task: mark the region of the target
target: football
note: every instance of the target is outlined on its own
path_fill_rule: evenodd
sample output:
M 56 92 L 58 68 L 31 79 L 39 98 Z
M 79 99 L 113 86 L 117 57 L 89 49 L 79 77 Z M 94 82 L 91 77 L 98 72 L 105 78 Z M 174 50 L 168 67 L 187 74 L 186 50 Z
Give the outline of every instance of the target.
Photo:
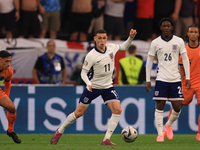
M 134 142 L 136 139 L 138 135 L 137 131 L 134 127 L 130 126 L 125 127 L 122 131 L 121 134 L 122 139 L 126 142 Z

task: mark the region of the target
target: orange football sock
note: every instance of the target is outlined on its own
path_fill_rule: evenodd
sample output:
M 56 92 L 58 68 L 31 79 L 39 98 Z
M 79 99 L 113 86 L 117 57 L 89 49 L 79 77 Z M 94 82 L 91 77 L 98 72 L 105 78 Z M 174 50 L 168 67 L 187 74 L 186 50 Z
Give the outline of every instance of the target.
M 11 113 L 7 111 L 8 127 L 8 132 L 10 133 L 14 132 L 14 124 L 16 120 L 16 111 L 15 113 Z
M 168 121 L 171 115 L 172 109 L 170 109 L 167 120 Z
M 198 132 L 200 135 L 200 115 L 199 113 L 198 122 Z

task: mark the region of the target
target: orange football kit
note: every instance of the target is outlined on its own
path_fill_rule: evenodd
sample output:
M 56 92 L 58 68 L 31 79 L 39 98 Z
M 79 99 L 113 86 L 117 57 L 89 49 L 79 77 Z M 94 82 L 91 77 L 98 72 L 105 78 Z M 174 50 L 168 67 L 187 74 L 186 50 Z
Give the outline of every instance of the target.
M 190 77 L 191 87 L 188 91 L 187 88 L 185 85 L 185 79 L 186 81 L 185 75 L 183 78 L 182 83 L 182 87 L 184 99 L 185 100 L 181 103 L 186 106 L 191 103 L 193 98 L 193 95 L 196 94 L 197 100 L 197 106 L 199 106 L 200 102 L 200 64 L 200 45 L 197 46 L 199 47 L 191 48 L 188 44 L 185 46 L 187 50 L 187 54 L 190 62 Z M 179 59 L 179 64 L 182 65 L 183 65 L 181 55 Z
M 188 44 L 184 47 L 186 47 L 187 53 L 189 59 L 190 65 L 190 77 L 191 87 L 188 91 L 187 88 L 185 85 L 185 82 L 186 78 L 184 75 L 182 82 L 182 88 L 183 92 L 184 100 L 182 103 L 182 104 L 187 106 L 188 105 L 192 102 L 193 98 L 193 95 L 196 94 L 197 100 L 197 106 L 199 106 L 200 102 L 200 64 L 200 47 L 199 43 L 198 46 L 194 48 L 191 48 Z M 200 116 L 199 114 L 198 121 L 198 133 L 200 133 Z M 183 64 L 181 56 L 180 56 L 179 60 L 179 64 L 181 65 Z
M 13 70 L 10 65 L 9 68 L 6 70 L 2 70 L 4 71 L 0 72 L 0 78 L 3 80 L 5 80 L 4 91 L 0 88 L 0 102 L 2 98 L 6 96 L 10 97 L 9 96 L 11 87 L 11 79 L 13 74 Z M 14 125 L 16 118 L 16 111 L 15 113 L 11 113 L 7 111 L 8 127 L 8 132 L 10 133 L 14 132 Z

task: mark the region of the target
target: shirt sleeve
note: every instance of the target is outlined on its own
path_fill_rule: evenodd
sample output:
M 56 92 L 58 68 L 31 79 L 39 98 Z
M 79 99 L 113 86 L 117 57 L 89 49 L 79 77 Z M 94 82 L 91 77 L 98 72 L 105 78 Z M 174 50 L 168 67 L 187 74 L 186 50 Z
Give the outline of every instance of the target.
M 65 69 L 65 66 L 63 58 L 61 56 L 61 70 Z
M 43 63 L 43 59 L 40 57 L 39 56 L 35 64 L 34 68 L 41 71 L 42 70 L 44 70 L 43 66 L 44 68 Z
M 6 82 L 8 82 L 12 79 L 13 73 L 13 69 L 10 67 L 8 71 L 8 73 L 5 79 Z
M 90 69 L 93 65 L 93 60 L 91 56 L 92 55 L 89 55 L 87 54 L 84 61 L 82 69 L 86 70 L 87 71 L 91 70 Z
M 154 57 L 156 53 L 156 47 L 153 41 L 150 46 L 150 49 L 148 53 L 149 56 Z
M 154 59 L 156 52 L 156 47 L 154 46 L 154 42 L 152 42 L 150 46 L 150 50 L 149 50 L 146 64 L 146 82 L 150 82 L 151 68 L 152 70 L 153 60 Z

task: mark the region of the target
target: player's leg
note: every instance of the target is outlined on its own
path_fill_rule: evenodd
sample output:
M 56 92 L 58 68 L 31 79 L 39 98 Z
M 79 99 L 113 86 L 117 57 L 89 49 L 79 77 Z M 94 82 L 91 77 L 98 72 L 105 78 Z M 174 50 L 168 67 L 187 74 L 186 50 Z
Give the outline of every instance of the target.
M 166 129 L 167 130 L 163 131 L 163 133 L 164 137 L 168 136 L 166 137 L 170 140 L 174 139 L 173 138 L 173 130 L 172 126 L 175 120 L 176 121 L 178 119 L 181 112 L 182 105 L 182 101 L 176 101 L 172 102 L 172 104 L 173 108 L 169 111 L 171 111 L 171 115 L 167 117 L 169 118 L 168 119 L 165 125 Z
M 175 121 L 177 120 L 181 112 L 182 105 L 183 99 L 184 101 L 183 97 L 181 85 L 181 82 L 178 82 L 174 83 L 170 83 L 170 87 L 171 89 L 169 95 L 169 99 L 171 102 L 173 109 L 172 108 L 171 114 L 168 120 L 165 125 L 166 129 L 166 130 L 163 132 L 165 137 L 166 135 L 169 140 L 171 140 L 173 139 L 173 130 L 172 126 L 174 122 Z
M 104 99 L 104 103 L 109 107 L 112 113 L 111 118 L 109 120 L 107 129 L 106 133 L 102 142 L 102 145 L 117 145 L 115 144 L 110 141 L 110 137 L 111 137 L 114 131 L 118 124 L 122 110 L 121 111 L 121 107 L 118 94 L 117 93 L 113 87 L 106 90 L 108 91 L 102 95 L 103 99 Z
M 196 141 L 200 141 L 200 113 L 199 113 L 198 122 L 198 132 L 196 137 Z M 199 112 L 200 112 L 200 105 L 199 107 Z
M 110 141 L 110 137 L 111 137 L 114 131 L 118 124 L 120 117 L 122 109 L 121 111 L 121 109 L 120 102 L 118 101 L 113 101 L 115 102 L 111 102 L 107 104 L 110 109 L 112 113 L 111 118 L 109 120 L 107 129 L 106 133 L 102 142 L 102 145 L 117 145 L 115 144 Z
M 68 115 L 68 116 L 65 121 L 59 129 L 58 128 L 59 133 L 63 133 L 65 129 L 71 125 L 73 122 L 74 124 L 74 121 L 83 115 L 86 111 L 88 107 L 89 106 L 83 106 L 79 104 L 78 105 L 75 111 Z
M 156 103 L 155 117 L 155 121 L 158 135 L 156 141 L 159 142 L 164 142 L 163 131 L 163 114 L 166 101 L 162 100 L 157 100 Z
M 61 126 L 61 127 L 57 129 L 55 133 L 51 139 L 51 144 L 57 144 L 60 138 L 64 132 L 64 130 L 68 127 L 73 123 L 75 122 L 75 120 L 82 116 L 84 114 L 92 100 L 99 96 L 100 94 L 99 95 L 99 90 L 97 90 L 93 89 L 93 92 L 89 92 L 86 88 L 80 98 L 79 103 L 75 111 L 68 115 L 68 116 L 65 121 Z
M 156 105 L 155 116 L 156 126 L 158 134 L 157 138 L 156 139 L 157 142 L 164 142 L 163 129 L 163 113 L 166 101 L 167 100 L 168 100 L 169 87 L 169 83 L 164 82 L 160 81 L 156 81 L 155 89 L 154 93 L 153 100 L 156 100 Z
M 197 99 L 197 107 L 199 107 L 199 111 L 198 124 L 198 132 L 196 137 L 196 141 L 200 141 L 200 89 L 198 88 L 196 92 L 195 90 L 195 92 Z
M 5 97 L 0 98 L 0 105 L 6 109 L 7 111 L 8 126 L 7 135 L 11 137 L 12 137 L 13 141 L 16 143 L 21 143 L 21 141 L 19 137 L 15 134 L 14 130 L 14 126 L 16 119 L 16 111 L 15 107 L 13 103 L 8 96 L 3 96 Z M 2 95 L 2 92 L 1 93 Z

